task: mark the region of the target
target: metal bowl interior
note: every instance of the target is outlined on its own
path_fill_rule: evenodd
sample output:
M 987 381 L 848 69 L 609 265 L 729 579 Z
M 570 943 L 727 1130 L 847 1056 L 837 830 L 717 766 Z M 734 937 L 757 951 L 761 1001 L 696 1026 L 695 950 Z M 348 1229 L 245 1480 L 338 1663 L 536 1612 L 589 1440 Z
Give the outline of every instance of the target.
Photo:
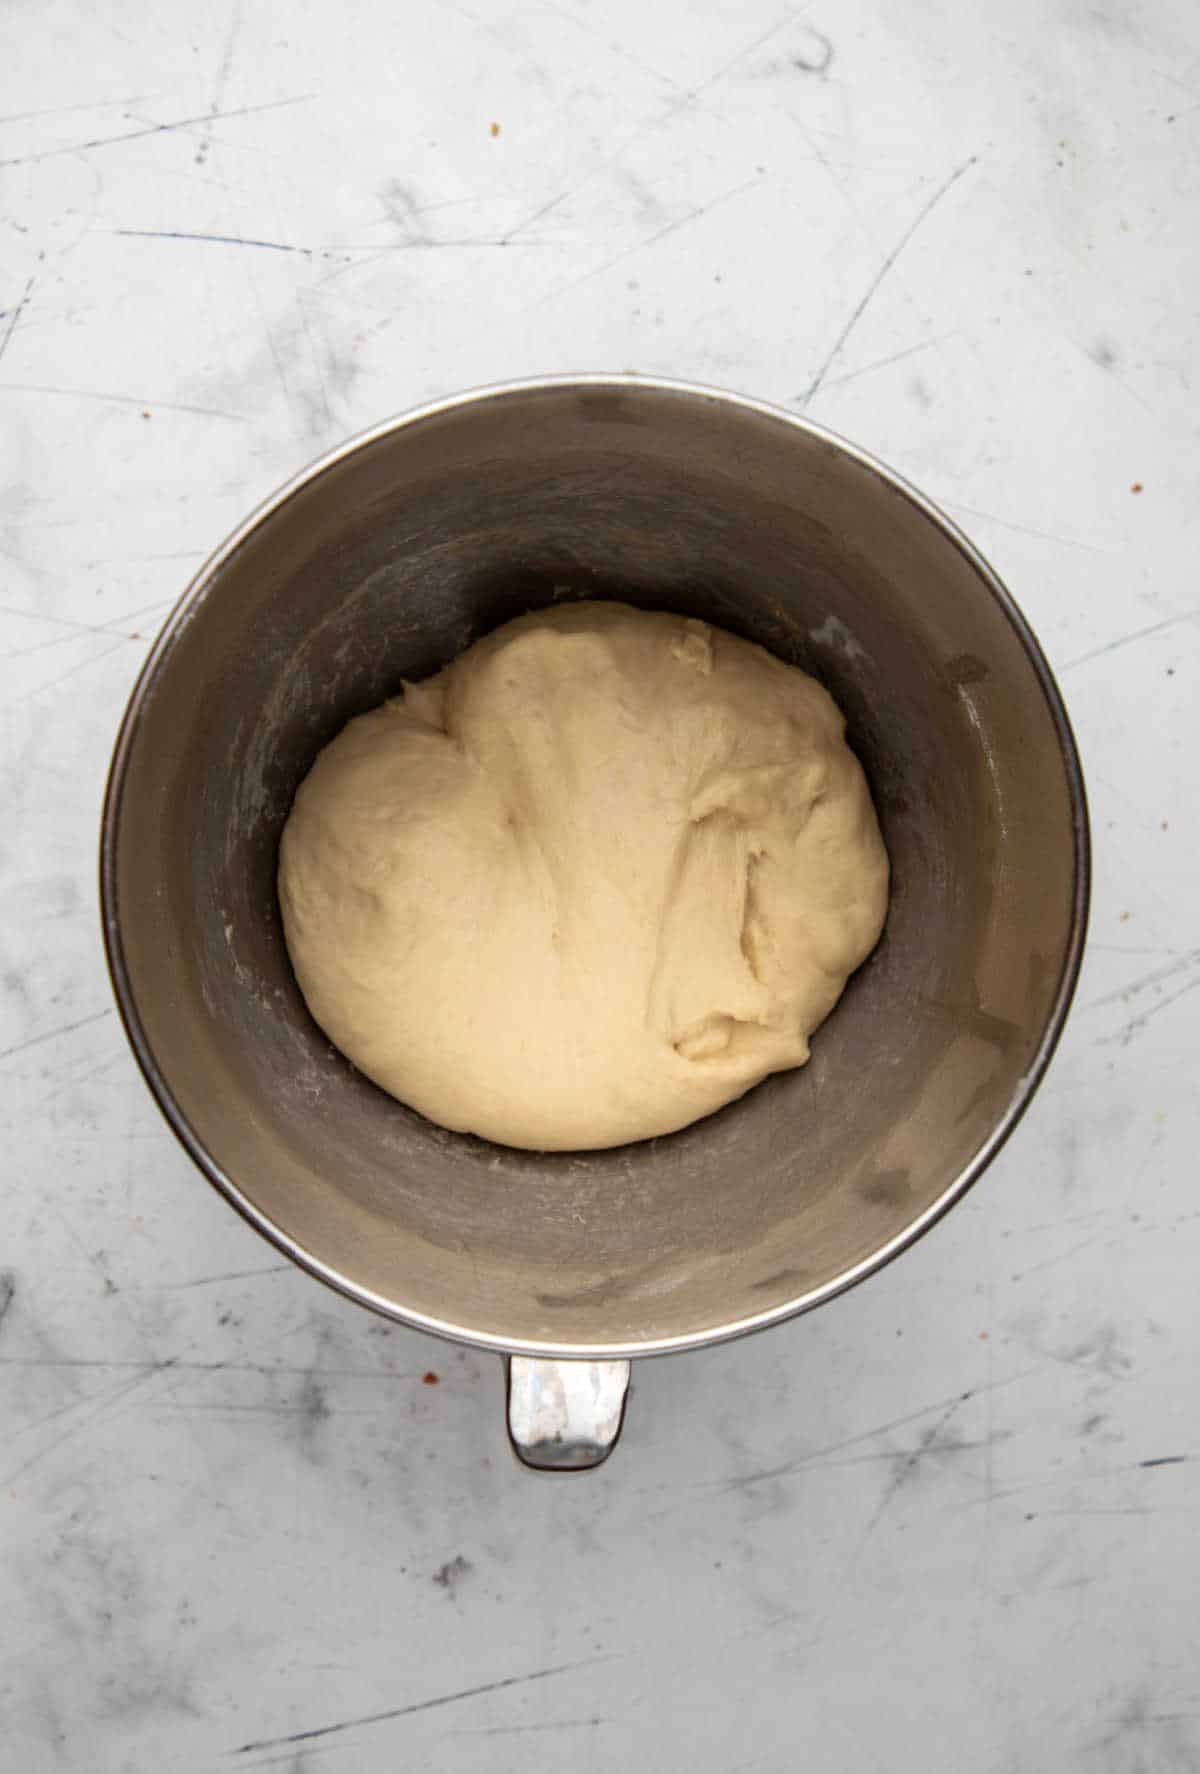
M 620 1355 L 679 1349 L 760 1326 L 815 1304 L 875 1268 L 930 1224 L 973 1180 L 1021 1113 L 1049 1057 L 1075 983 L 1087 910 L 1087 824 L 1078 760 L 1054 682 L 1023 620 L 986 564 L 929 504 L 863 454 L 776 409 L 683 385 L 600 378 L 514 386 L 446 403 L 380 428 L 318 464 L 260 511 L 203 569 L 161 635 L 131 701 L 115 754 L 101 846 L 105 933 L 120 1006 L 137 1055 L 168 1118 L 211 1180 L 288 1254 L 351 1296 L 390 1315 L 470 1341 L 530 1353 Z M 610 596 L 697 616 L 751 638 L 821 678 L 841 705 L 871 785 L 894 870 L 886 935 L 815 1039 L 807 1068 L 775 1077 L 717 1115 L 668 1138 L 600 1153 L 536 1155 L 438 1129 L 360 1077 L 312 1024 L 288 967 L 274 890 L 278 838 L 298 781 L 345 721 L 448 661 L 479 635 L 524 610 L 563 599 Z

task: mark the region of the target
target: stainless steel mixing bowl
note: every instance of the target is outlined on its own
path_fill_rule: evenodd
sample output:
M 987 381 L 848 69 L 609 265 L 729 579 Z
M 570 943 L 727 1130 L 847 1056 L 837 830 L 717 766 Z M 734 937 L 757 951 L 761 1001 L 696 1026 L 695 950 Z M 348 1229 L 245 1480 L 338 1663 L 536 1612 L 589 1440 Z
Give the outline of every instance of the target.
M 1061 1029 L 1081 959 L 1088 885 L 1088 826 L 1078 758 L 1057 688 L 1027 624 L 986 562 L 929 502 L 862 452 L 776 408 L 703 388 L 620 376 L 524 383 L 449 400 L 376 428 L 308 469 L 255 514 L 203 568 L 166 624 L 133 693 L 117 743 L 102 826 L 102 921 L 117 997 L 133 1049 L 169 1122 L 206 1175 L 259 1230 L 314 1275 L 388 1317 L 510 1355 L 510 1426 L 522 1457 L 546 1466 L 596 1463 L 618 1433 L 630 1357 L 691 1348 L 780 1322 L 862 1279 L 923 1233 L 978 1177 L 1029 1102 Z M 299 780 L 346 720 L 447 662 L 478 636 L 526 609 L 564 599 L 611 596 L 692 615 L 747 636 L 819 677 L 842 706 L 874 795 L 894 874 L 886 935 L 815 1039 L 808 1067 L 773 1078 L 722 1112 L 670 1137 L 599 1153 L 537 1155 L 440 1130 L 369 1083 L 333 1049 L 309 1017 L 288 965 L 274 889 L 278 837 Z

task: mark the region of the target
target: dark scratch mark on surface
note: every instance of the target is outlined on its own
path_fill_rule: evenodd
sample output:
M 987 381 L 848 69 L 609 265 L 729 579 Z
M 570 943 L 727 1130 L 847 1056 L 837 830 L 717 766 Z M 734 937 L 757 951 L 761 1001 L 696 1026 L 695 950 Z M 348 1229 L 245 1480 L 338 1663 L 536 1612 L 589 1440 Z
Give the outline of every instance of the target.
M 926 201 L 890 252 L 886 256 L 849 316 L 809 386 L 802 403 L 807 406 L 819 391 L 829 370 L 847 342 L 876 294 L 901 255 L 925 222 L 954 186 L 977 162 L 977 156 L 972 155 L 945 180 Z
M 2 360 L 31 297 L 37 279 L 32 274 L 27 280 L 24 292 L 16 305 L 11 311 L 7 327 L 0 341 L 0 360 Z
M 1192 948 L 1163 966 L 1146 972 L 1130 984 L 1101 995 L 1082 1007 L 1086 1012 L 1117 1001 L 1125 1001 L 1151 986 L 1160 985 L 1182 972 L 1186 972 L 1200 962 L 1200 948 Z
M 116 228 L 110 232 L 123 237 L 201 242 L 252 248 L 313 257 L 317 249 L 255 238 L 187 231 Z
M 529 1684 L 614 1660 L 612 1654 L 606 1654 L 525 1674 L 513 1676 L 394 1708 L 274 1738 L 247 1742 L 228 1753 L 239 1756 L 262 1750 L 312 1741 L 345 1731 L 394 1720 L 512 1688 Z
M 141 1288 L 136 1287 L 131 1291 L 183 1291 L 195 1288 L 215 1285 L 226 1282 L 277 1274 L 295 1272 L 291 1262 L 246 1270 L 201 1277 L 180 1282 L 148 1283 Z
M 612 163 L 605 162 L 599 167 L 594 169 L 575 185 L 558 194 L 515 225 L 504 237 L 504 245 L 514 243 L 517 236 L 540 221 L 581 189 L 593 177 Z
M 797 1457 L 778 1466 L 723 1480 L 705 1480 L 693 1488 L 729 1491 L 791 1475 L 830 1462 L 828 1457 L 873 1440 L 880 1436 L 918 1421 L 936 1411 L 944 1412 L 946 1418 L 970 1400 L 1026 1379 L 1037 1370 L 1029 1369 L 931 1403 L 923 1407 Z
M 325 1391 L 315 1371 L 311 1370 L 306 1373 L 301 1389 L 297 1409 L 299 1416 L 299 1437 L 302 1452 L 312 1461 L 317 1458 L 317 1439 L 323 1425 L 332 1415 Z
M 763 46 L 793 21 L 789 13 L 739 50 L 701 83 L 684 92 L 657 116 L 636 130 L 621 143 L 615 152 L 595 164 L 577 181 L 551 198 L 508 230 L 502 244 L 508 244 L 577 194 L 595 178 L 617 166 L 634 146 L 663 127 L 682 111 L 691 107 L 702 94 L 721 81 L 741 61 Z
M 890 1506 L 896 1496 L 911 1480 L 925 1459 L 940 1452 L 963 1452 L 960 1443 L 944 1440 L 944 1433 L 951 1419 L 966 1401 L 962 1397 L 951 1402 L 931 1426 L 924 1430 L 912 1448 L 905 1454 L 898 1457 L 890 1480 L 868 1525 L 864 1538 L 871 1532 Z
M 307 93 L 298 96 L 215 113 L 211 111 L 161 124 L 152 125 L 110 136 L 81 141 L 58 147 L 0 160 L 0 168 L 35 163 L 52 158 L 71 155 L 210 123 L 306 103 L 316 95 Z
M 109 1008 L 67 1024 L 62 1025 L 18 1043 L 0 1052 L 0 1060 L 8 1058 L 42 1044 L 61 1037 L 111 1016 L 114 1012 Z
M 1147 413 L 1153 413 L 1153 407 L 1118 374 L 1119 358 L 1116 348 L 1110 341 L 1100 337 L 1092 346 L 1082 346 L 1072 339 L 1071 344 L 1084 355 L 1087 360 L 1107 375 L 1117 388 Z M 1132 490 L 1137 491 L 1141 488 L 1136 486 Z
M 132 406 L 142 410 L 151 407 L 156 411 L 176 412 L 246 423 L 245 415 L 189 404 L 166 401 L 156 398 L 48 385 L 6 382 L 0 384 L 0 390 L 58 396 Z M 124 560 L 141 556 L 123 556 Z M 196 550 L 189 553 L 198 554 L 204 550 Z
M 141 1372 L 112 1391 L 99 1395 L 100 1408 L 90 1414 L 82 1421 L 74 1423 L 14 1468 L 0 1477 L 0 1485 L 7 1488 L 23 1475 L 76 1435 L 92 1428 L 109 1415 L 120 1402 L 174 1365 L 171 1360 L 152 1363 L 147 1371 Z
M 1 1326 L 12 1304 L 16 1291 L 16 1273 L 10 1269 L 0 1270 L 0 1324 Z
M 1091 1248 L 1097 1240 L 1093 1237 L 1084 1240 L 1057 1254 L 1016 1272 L 1013 1276 L 1013 1282 L 1020 1282 L 1035 1274 L 1070 1261 Z
M 792 14 L 788 13 L 736 52 L 711 75 L 685 96 L 690 102 L 726 77 L 739 63 L 762 47 L 793 22 Z
M 449 1596 L 453 1596 L 460 1582 L 471 1573 L 474 1567 L 463 1555 L 459 1554 L 444 1564 L 433 1574 L 432 1582 L 439 1587 Z
M 50 1411 L 39 1418 L 31 1420 L 15 1432 L 13 1439 L 32 1434 L 44 1428 L 51 1423 L 96 1403 L 98 1397 L 104 1395 L 95 1393 L 89 1394 L 85 1393 Z
M 940 502 L 951 511 L 958 511 L 994 524 L 1013 533 L 1020 534 L 1093 553 L 1105 553 L 1106 551 L 1076 538 L 1045 530 L 1001 517 L 996 514 L 944 496 Z
M 1119 1378 L 1134 1367 L 1133 1360 L 1123 1346 L 1119 1329 L 1115 1321 L 1110 1320 L 1101 1324 L 1096 1331 L 1060 1355 L 1050 1354 L 1070 1366 L 1094 1367 L 1111 1378 Z
M 24 695 L 15 699 L 9 706 L 13 707 L 20 706 L 47 692 L 55 689 L 69 679 L 101 662 L 125 646 L 131 637 L 121 634 L 111 647 L 105 648 L 73 666 L 56 677 L 36 686 Z
M 990 1395 L 1002 1381 L 994 1383 L 971 1389 L 948 1400 L 935 1421 L 920 1434 L 914 1446 L 904 1452 L 894 1451 L 882 1455 L 892 1463 L 892 1472 L 873 1511 L 861 1529 L 850 1557 L 840 1576 L 840 1583 L 845 1587 L 859 1565 L 874 1534 L 899 1493 L 914 1480 L 924 1461 L 946 1455 L 958 1455 L 970 1449 L 982 1448 L 988 1452 L 986 1499 L 990 1509 L 993 1493 L 990 1457 L 991 1443 L 998 1438 L 991 1429 L 991 1415 L 989 1410 L 989 1434 L 981 1441 L 965 1441 L 946 1432 L 953 1416 L 973 1397 Z M 805 1663 L 810 1665 L 824 1642 L 836 1604 L 831 1600 L 817 1619 L 805 1650 Z M 762 1630 L 768 1632 L 793 1624 L 802 1617 L 796 1610 L 789 1610 L 767 1623 Z
M 793 52 L 790 59 L 793 67 L 804 73 L 821 77 L 828 73 L 834 58 L 834 46 L 831 40 L 822 32 L 810 24 L 806 24 L 805 29 L 816 44 L 816 54 L 809 57 Z
M 543 10 L 548 11 L 564 20 L 573 30 L 587 34 L 609 51 L 678 93 L 683 91 L 679 81 L 654 64 L 644 59 L 619 40 L 608 36 L 590 25 L 587 19 L 556 4 L 551 0 L 536 0 Z
M 835 377 L 826 377 L 823 386 L 827 389 L 844 386 L 865 376 L 891 366 L 913 355 L 936 348 L 957 336 L 953 331 L 912 345 L 887 356 Z
M 1148 1683 L 1140 1682 L 1128 1689 L 1120 1711 L 1110 1714 L 1110 1729 L 1092 1740 L 1092 1750 L 1111 1753 L 1103 1756 L 1105 1766 L 1113 1766 L 1111 1755 L 1126 1746 L 1132 1759 L 1121 1756 L 1122 1765 L 1137 1772 L 1152 1768 L 1157 1772 L 1168 1768 L 1191 1769 L 1196 1765 L 1191 1743 L 1185 1741 L 1179 1726 L 1181 1720 L 1194 1717 L 1194 1713 L 1152 1709 L 1153 1693 Z M 1151 1741 L 1155 1752 L 1150 1754 Z
M 1161 999 L 1123 1025 L 1116 1035 L 1103 1038 L 1099 1045 L 1109 1045 L 1115 1042 L 1126 1048 L 1137 1035 L 1141 1033 L 1153 1018 L 1200 987 L 1200 977 L 1190 981 L 1175 992 Z
M 244 0 L 233 0 L 221 58 L 211 97 L 210 110 L 214 115 L 218 113 L 223 102 L 232 70 L 235 47 L 243 22 Z M 194 158 L 195 165 L 203 165 L 211 148 L 212 138 L 211 128 L 207 128 L 204 133 Z
M 803 26 L 810 40 L 806 53 L 795 50 L 761 64 L 750 71 L 750 78 L 760 80 L 776 79 L 794 72 L 813 77 L 825 78 L 834 59 L 834 44 L 824 33 L 807 23 Z M 822 164 L 829 170 L 829 163 L 816 147 L 815 143 L 810 142 Z
M 79 638 L 80 633 L 89 632 L 85 626 L 77 630 L 60 633 L 25 647 L 11 649 L 2 656 L 6 659 L 26 659 L 35 654 L 68 645 Z M 103 629 L 95 628 L 91 632 L 106 634 L 121 633 L 121 638 L 131 642 L 138 642 L 145 638 L 138 634 L 125 633 L 114 628 Z
M 1060 674 L 1073 669 L 1183 623 L 1196 621 L 1198 612 L 1193 610 L 1184 612 L 1122 636 L 1075 658 L 1056 668 Z
M 49 625 L 67 631 L 51 640 L 32 647 L 13 650 L 3 656 L 9 658 L 24 657 L 31 653 L 56 645 L 68 643 L 81 635 L 92 634 L 102 636 L 117 634 L 129 641 L 145 641 L 147 636 L 127 631 L 122 625 L 144 613 L 145 609 L 159 609 L 175 602 L 175 598 L 169 597 L 139 611 L 128 612 L 104 624 L 91 624 L 61 617 L 39 610 L 24 609 L 14 606 L 0 605 L 0 614 Z M 202 551 L 194 550 L 172 558 L 200 558 Z M 138 558 L 127 555 L 126 559 Z M 68 915 L 64 912 L 55 915 Z
M 143 1372 L 156 1371 L 163 1363 L 148 1359 L 114 1360 L 102 1357 L 0 1356 L 0 1366 L 57 1369 L 96 1369 Z M 205 1374 L 221 1372 L 256 1374 L 266 1376 L 304 1376 L 315 1372 L 311 1367 L 285 1363 L 239 1362 L 225 1360 L 201 1361 L 172 1358 L 168 1364 L 179 1372 Z M 420 1378 L 400 1369 L 385 1367 L 340 1367 L 323 1367 L 317 1370 L 324 1378 L 350 1378 L 381 1381 L 390 1385 L 398 1381 L 416 1381 Z
M 896 1465 L 897 1461 L 904 1462 L 910 1457 L 908 1453 L 897 1454 L 894 1450 L 885 1450 L 818 1461 L 805 1467 L 805 1471 L 822 1473 L 872 1465 Z M 998 1430 L 977 1438 L 955 1437 L 918 1449 L 922 1455 L 926 1452 L 942 1455 L 955 1455 L 989 1449 L 992 1444 L 1009 1440 L 1011 1432 Z
M 307 412 L 309 432 L 318 439 L 334 422 L 324 367 L 317 345 L 305 292 L 301 290 L 297 295 L 297 308 L 304 337 L 307 344 L 314 380 L 312 386 L 302 397 Z
M 380 194 L 388 218 L 399 231 L 404 242 L 410 244 L 432 244 L 433 237 L 423 218 L 425 213 L 416 188 L 392 177 L 382 187 Z
M 700 219 L 716 207 L 734 199 L 758 183 L 758 179 L 750 179 L 723 193 L 669 223 L 576 278 L 555 288 L 533 306 L 539 307 L 602 275 L 631 256 L 649 249 L 678 230 Z
M 1174 1456 L 1163 1456 L 1147 1459 L 1139 1462 L 1140 1468 L 1147 1469 L 1188 1463 L 1189 1455 L 1176 1455 Z
M 1058 1471 L 1049 1477 L 1030 1480 L 996 1492 L 994 1500 L 999 1501 L 1068 1486 L 1092 1486 L 1126 1478 L 1131 1474 L 1144 1469 L 1146 1462 L 1137 1461 L 1083 1470 L 1076 1468 Z M 1126 1514 L 1144 1515 L 1172 1512 L 1169 1507 L 1160 1503 L 1135 1505 L 1087 1505 L 1074 1502 L 1063 1508 L 1042 1507 L 1038 1512 L 1039 1517 L 1059 1516 L 1068 1517 L 1079 1514 L 1113 1515 Z M 1176 1512 L 1191 1513 L 1184 1505 Z M 1190 1461 L 1190 1456 L 1182 1456 L 1183 1460 Z

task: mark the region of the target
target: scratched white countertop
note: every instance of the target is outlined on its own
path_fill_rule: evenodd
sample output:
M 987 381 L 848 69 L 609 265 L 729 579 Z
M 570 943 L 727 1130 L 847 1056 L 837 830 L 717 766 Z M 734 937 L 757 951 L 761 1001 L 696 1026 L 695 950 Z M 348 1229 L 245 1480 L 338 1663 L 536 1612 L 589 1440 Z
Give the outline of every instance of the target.
M 1017 0 L 1007 7 L 784 0 L 475 0 L 472 7 L 216 0 L 211 8 L 54 0 L 5 11 L 0 77 L 0 1765 L 15 1772 L 521 1770 L 537 1759 L 584 1769 L 1157 1773 L 1200 1766 L 1197 1371 L 1200 1367 L 1200 857 L 1193 808 L 1200 707 L 1197 575 L 1200 14 L 1190 0 Z M 119 714 L 156 628 L 202 557 L 274 485 L 349 433 L 437 394 L 525 374 L 604 368 L 699 378 L 801 409 L 878 453 L 942 503 L 999 566 L 1058 669 L 1085 758 L 1097 856 L 1091 942 L 1069 1031 L 1031 1113 L 976 1191 L 909 1255 L 843 1299 L 785 1328 L 711 1352 L 639 1365 L 623 1445 L 595 1476 L 546 1481 L 517 1470 L 503 1436 L 499 1363 L 373 1320 L 278 1259 L 200 1179 L 152 1106 L 115 1018 L 99 941 L 94 865 L 100 795 Z

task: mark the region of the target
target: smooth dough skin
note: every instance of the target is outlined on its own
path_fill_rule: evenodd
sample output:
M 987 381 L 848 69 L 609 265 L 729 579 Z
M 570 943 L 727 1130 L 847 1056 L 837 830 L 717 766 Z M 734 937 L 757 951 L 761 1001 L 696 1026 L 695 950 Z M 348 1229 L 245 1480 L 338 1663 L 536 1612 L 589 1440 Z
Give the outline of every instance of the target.
M 740 1096 L 770 1073 L 806 1062 L 810 1035 L 879 938 L 888 898 L 888 861 L 861 767 L 843 741 L 843 716 L 817 682 L 754 645 L 696 621 L 594 601 L 535 612 L 485 637 L 442 672 L 349 725 L 320 755 L 299 790 L 281 841 L 279 889 L 287 944 L 299 984 L 317 1024 L 369 1078 L 437 1123 L 519 1148 L 604 1148 L 675 1131 Z

